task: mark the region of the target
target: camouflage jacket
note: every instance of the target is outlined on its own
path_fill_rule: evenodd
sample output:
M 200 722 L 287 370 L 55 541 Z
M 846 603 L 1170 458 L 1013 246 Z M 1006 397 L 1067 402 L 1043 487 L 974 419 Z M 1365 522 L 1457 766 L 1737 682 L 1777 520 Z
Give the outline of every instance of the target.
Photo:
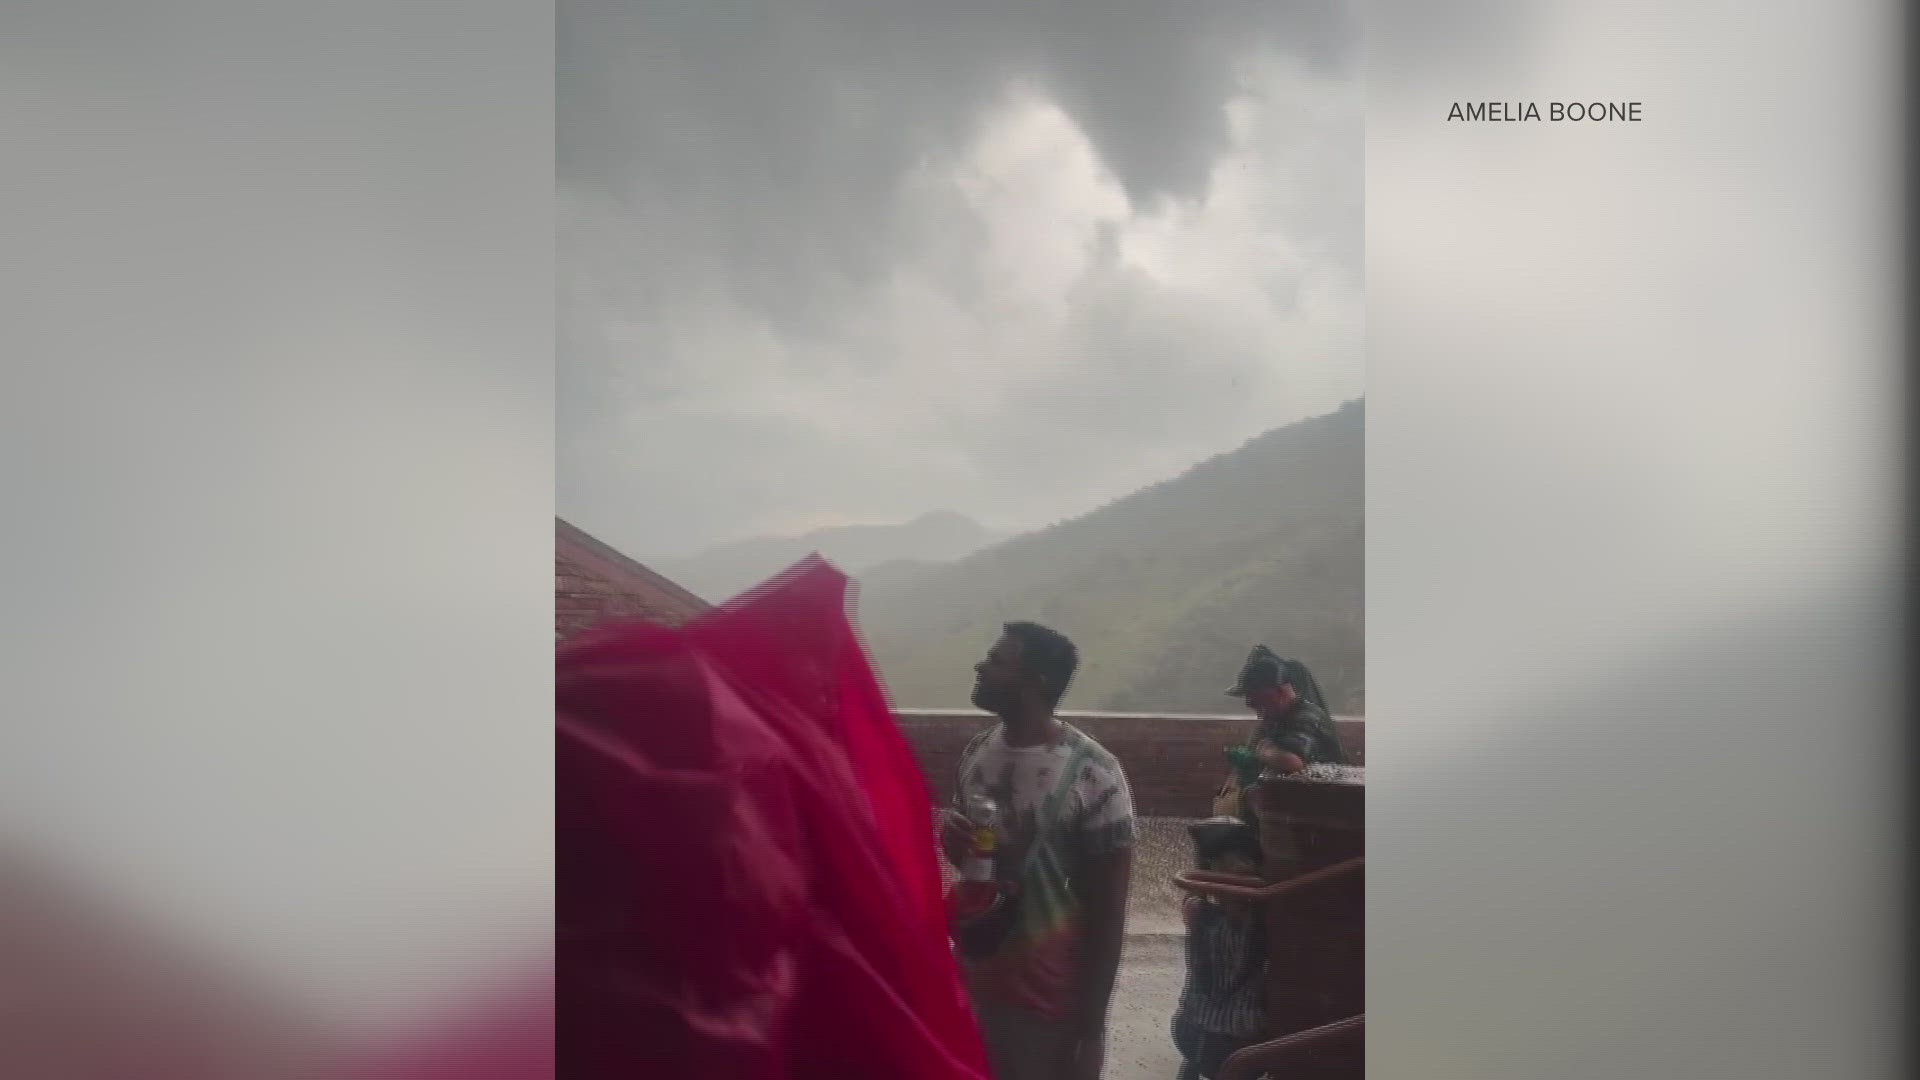
M 1280 749 L 1295 754 L 1306 763 L 1348 764 L 1332 718 L 1318 705 L 1303 697 L 1286 713 L 1280 716 L 1262 719 L 1250 745 L 1257 747 L 1263 741 L 1271 742 Z

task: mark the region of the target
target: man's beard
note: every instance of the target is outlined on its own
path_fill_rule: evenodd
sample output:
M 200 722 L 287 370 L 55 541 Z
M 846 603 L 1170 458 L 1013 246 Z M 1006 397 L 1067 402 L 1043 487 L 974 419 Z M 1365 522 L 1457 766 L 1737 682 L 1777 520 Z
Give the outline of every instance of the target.
M 983 682 L 976 681 L 972 691 L 970 700 L 975 707 L 992 714 L 998 715 L 1002 713 L 1002 698 L 994 693 L 993 689 Z

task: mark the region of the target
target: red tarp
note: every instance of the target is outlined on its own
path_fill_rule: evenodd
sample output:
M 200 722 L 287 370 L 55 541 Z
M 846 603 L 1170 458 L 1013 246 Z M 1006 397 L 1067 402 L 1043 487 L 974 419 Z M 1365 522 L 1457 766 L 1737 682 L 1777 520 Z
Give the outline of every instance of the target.
M 643 623 L 608 625 L 575 639 L 558 654 L 556 778 L 559 1069 L 561 1077 L 759 1080 L 988 1080 L 985 1054 L 948 941 L 927 788 L 847 617 L 848 578 L 815 557 L 765 587 L 677 630 Z

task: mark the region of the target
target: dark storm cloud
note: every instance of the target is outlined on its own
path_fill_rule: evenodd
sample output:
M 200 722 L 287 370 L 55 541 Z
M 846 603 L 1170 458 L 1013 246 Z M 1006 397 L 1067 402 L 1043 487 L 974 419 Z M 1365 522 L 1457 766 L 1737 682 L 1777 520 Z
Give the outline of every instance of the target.
M 1122 214 L 1205 198 L 1232 137 L 1227 110 L 1253 57 L 1287 57 L 1329 80 L 1349 80 L 1350 15 L 1343 6 L 1216 3 L 1153 10 L 1067 3 L 950 9 L 826 3 L 704 6 L 566 0 L 559 13 L 560 507 L 640 551 L 707 543 L 784 513 L 907 514 L 940 501 L 924 489 L 943 483 L 968 512 L 1019 516 L 1058 494 L 1013 500 L 992 461 L 1022 456 L 1005 443 L 1098 442 L 1084 423 L 1063 423 L 1058 409 L 1077 400 L 1074 372 L 1095 373 L 1112 402 L 1084 412 L 1127 417 L 1174 389 L 1164 368 L 1196 348 L 1258 353 L 1259 341 L 1209 330 L 1209 317 L 1101 267 L 1116 259 L 1112 221 L 1093 221 L 1092 284 L 1071 290 L 1090 307 L 1061 321 L 1073 334 L 1045 349 L 1073 363 L 999 409 L 937 404 L 961 373 L 950 371 L 909 393 L 900 367 L 919 363 L 920 340 L 873 330 L 900 297 L 903 259 L 951 311 L 950 344 L 998 318 L 983 298 L 1010 264 L 975 259 L 991 239 L 977 207 L 912 193 L 916 174 L 947 176 L 1017 86 L 1063 110 L 1119 190 Z M 869 445 L 841 444 L 781 414 L 799 401 L 735 411 L 715 403 L 731 380 L 764 384 L 769 377 L 803 383 L 884 384 L 899 391 L 866 404 L 905 412 L 921 425 L 894 432 L 902 452 L 877 459 Z M 1333 177 L 1297 177 L 1321 203 L 1316 213 L 1288 213 L 1292 239 L 1325 261 L 1358 272 L 1358 116 L 1350 133 L 1356 165 L 1335 164 Z M 1139 418 L 1201 449 L 1220 449 L 1181 425 L 1187 407 Z M 1171 316 L 1156 323 L 1116 310 L 1116 291 Z M 978 343 L 1004 357 L 1032 339 L 982 334 Z M 943 315 L 922 310 L 930 338 Z M 777 446 L 789 455 L 777 465 L 762 452 Z M 1197 347 L 1184 329 L 1221 343 Z

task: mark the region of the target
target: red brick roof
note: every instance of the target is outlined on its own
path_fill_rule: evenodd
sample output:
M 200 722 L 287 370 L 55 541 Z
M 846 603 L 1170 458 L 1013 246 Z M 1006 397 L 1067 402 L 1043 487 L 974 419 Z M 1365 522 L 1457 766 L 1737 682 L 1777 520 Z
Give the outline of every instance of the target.
M 556 517 L 556 587 L 555 610 L 556 639 L 563 639 L 607 618 L 637 616 L 676 626 L 710 609 L 704 600 L 563 520 Z

